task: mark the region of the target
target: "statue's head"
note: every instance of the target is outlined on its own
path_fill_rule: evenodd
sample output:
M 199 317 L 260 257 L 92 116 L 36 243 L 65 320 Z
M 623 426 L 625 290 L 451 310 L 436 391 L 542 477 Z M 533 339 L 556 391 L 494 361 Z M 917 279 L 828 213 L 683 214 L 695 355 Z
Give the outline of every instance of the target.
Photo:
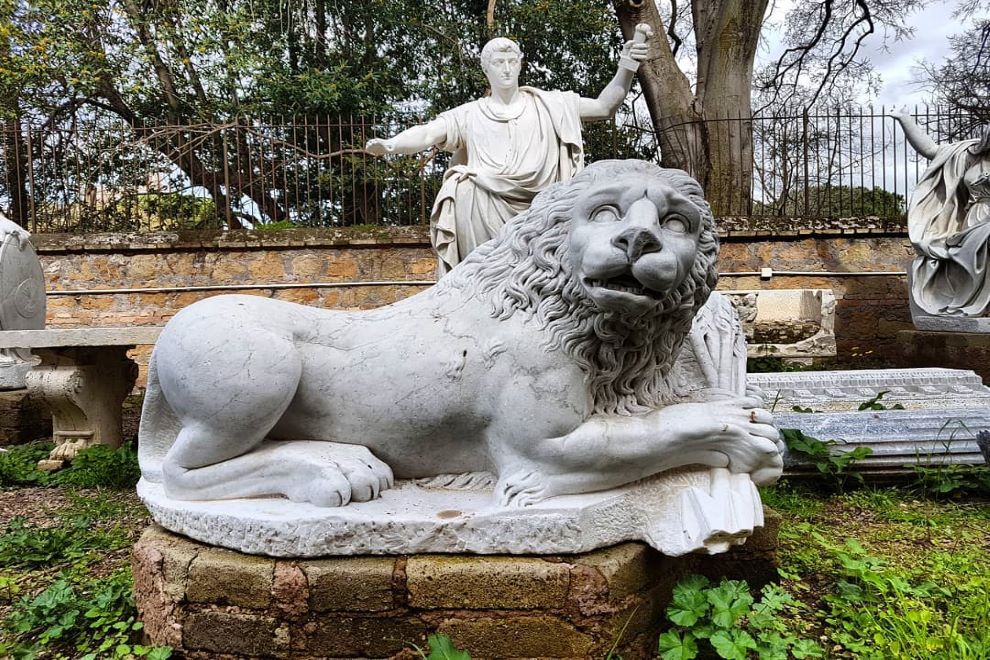
M 469 256 L 441 280 L 440 287 L 461 287 L 492 302 L 493 316 L 504 320 L 519 311 L 530 314 L 547 329 L 550 347 L 564 348 L 587 372 L 596 412 L 641 412 L 653 408 L 672 391 L 665 378 L 696 315 L 717 283 L 718 242 L 714 220 L 700 185 L 686 173 L 638 160 L 595 162 L 571 179 L 552 185 L 536 196 L 530 209 L 509 221 L 499 236 L 475 249 Z
M 509 89 L 517 87 L 522 60 L 522 54 L 518 45 L 512 40 L 502 37 L 498 37 L 489 41 L 483 48 L 481 54 L 481 65 L 492 89 Z
M 990 155 L 990 123 L 984 127 L 982 135 L 977 144 L 970 148 L 970 152 L 978 156 Z

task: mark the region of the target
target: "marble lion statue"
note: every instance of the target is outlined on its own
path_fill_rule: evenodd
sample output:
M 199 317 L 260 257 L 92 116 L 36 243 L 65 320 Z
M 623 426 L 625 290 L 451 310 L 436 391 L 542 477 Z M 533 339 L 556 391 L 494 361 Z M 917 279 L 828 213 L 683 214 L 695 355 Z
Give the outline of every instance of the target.
M 486 472 L 496 475 L 494 494 L 500 505 L 526 505 L 551 496 L 606 490 L 683 465 L 703 465 L 748 474 L 758 485 L 778 478 L 782 463 L 771 415 L 756 396 L 724 394 L 691 399 L 674 383 L 672 367 L 715 283 L 718 246 L 711 212 L 696 181 L 683 172 L 638 161 L 602 161 L 537 195 L 531 208 L 508 223 L 500 236 L 481 246 L 436 285 L 401 302 L 368 311 L 331 311 L 258 297 L 234 295 L 209 298 L 183 309 L 165 326 L 152 355 L 139 435 L 140 462 L 145 479 L 162 484 L 171 499 L 200 500 L 273 496 L 329 507 L 370 500 L 393 485 L 393 479 Z

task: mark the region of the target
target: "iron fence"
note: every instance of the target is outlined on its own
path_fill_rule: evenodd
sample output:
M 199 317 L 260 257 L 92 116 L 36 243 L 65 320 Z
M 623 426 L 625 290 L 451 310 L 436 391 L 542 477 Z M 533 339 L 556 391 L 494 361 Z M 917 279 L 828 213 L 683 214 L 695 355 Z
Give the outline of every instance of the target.
M 414 157 L 374 158 L 361 150 L 368 138 L 390 136 L 416 120 L 384 121 L 375 117 L 288 117 L 275 120 L 237 119 L 229 122 L 155 126 L 128 124 L 111 115 L 78 116 L 57 126 L 24 126 L 9 121 L 0 131 L 0 210 L 35 232 L 149 231 L 202 228 L 381 225 L 426 223 L 450 155 L 437 149 Z M 657 159 L 662 149 L 666 165 L 675 157 L 692 164 L 707 181 L 710 201 L 717 215 L 781 218 L 902 217 L 913 185 L 926 165 L 905 142 L 903 132 L 885 108 L 808 109 L 700 119 L 665 118 L 658 134 L 620 123 L 587 124 L 584 135 L 589 160 L 612 157 Z M 937 108 L 917 108 L 913 115 L 938 143 L 972 136 L 975 127 L 967 116 Z M 718 162 L 705 162 L 705 153 L 720 152 Z

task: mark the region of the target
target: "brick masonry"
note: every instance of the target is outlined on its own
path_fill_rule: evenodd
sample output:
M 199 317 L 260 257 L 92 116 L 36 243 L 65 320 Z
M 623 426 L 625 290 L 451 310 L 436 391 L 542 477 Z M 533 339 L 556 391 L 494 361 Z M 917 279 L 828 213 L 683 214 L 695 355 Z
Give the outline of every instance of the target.
M 32 238 L 41 258 L 49 292 L 120 289 L 259 285 L 243 292 L 327 308 L 370 308 L 394 302 L 421 290 L 423 285 L 401 283 L 433 280 L 436 270 L 425 226 L 389 228 L 304 230 L 224 233 L 190 232 L 146 234 L 36 235 Z M 722 221 L 721 289 L 800 288 L 832 288 L 837 298 L 836 330 L 840 363 L 892 362 L 897 351 L 897 331 L 911 329 L 904 276 L 857 276 L 779 275 L 768 280 L 730 275 L 770 267 L 776 271 L 901 272 L 914 254 L 903 226 L 883 224 L 870 218 L 835 222 L 795 220 L 792 226 L 781 220 L 765 225 L 732 217 Z M 187 304 L 209 296 L 231 291 L 178 291 L 106 293 L 48 296 L 48 325 L 53 327 L 161 325 Z M 314 282 L 349 286 L 266 289 L 265 285 L 306 285 Z M 146 348 L 135 351 L 139 363 L 147 362 Z M 354 282 L 382 282 L 386 285 L 347 285 Z M 800 225 L 809 229 L 788 229 Z
M 713 557 L 667 558 L 640 543 L 626 543 L 582 555 L 532 557 L 520 556 L 423 555 L 391 557 L 341 557 L 310 560 L 286 560 L 250 556 L 202 545 L 152 525 L 135 545 L 132 558 L 136 601 L 150 642 L 170 645 L 186 658 L 259 657 L 320 658 L 386 657 L 415 658 L 413 646 L 426 647 L 426 635 L 439 630 L 476 658 L 525 657 L 556 658 L 602 658 L 619 638 L 617 651 L 626 659 L 653 657 L 670 591 L 679 578 L 695 571 L 713 577 L 745 578 L 756 588 L 776 578 L 775 557 L 779 515 L 767 511 L 767 525 L 742 546 Z

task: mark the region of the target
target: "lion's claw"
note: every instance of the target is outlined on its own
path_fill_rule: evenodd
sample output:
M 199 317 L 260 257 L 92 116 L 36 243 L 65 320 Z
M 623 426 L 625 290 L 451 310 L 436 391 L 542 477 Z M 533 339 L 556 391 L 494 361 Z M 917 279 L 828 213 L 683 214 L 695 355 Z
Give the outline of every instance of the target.
M 494 497 L 498 506 L 507 507 L 522 507 L 537 503 L 546 498 L 546 484 L 544 476 L 536 469 L 522 468 L 512 472 L 505 476 L 501 477 L 495 487 Z

